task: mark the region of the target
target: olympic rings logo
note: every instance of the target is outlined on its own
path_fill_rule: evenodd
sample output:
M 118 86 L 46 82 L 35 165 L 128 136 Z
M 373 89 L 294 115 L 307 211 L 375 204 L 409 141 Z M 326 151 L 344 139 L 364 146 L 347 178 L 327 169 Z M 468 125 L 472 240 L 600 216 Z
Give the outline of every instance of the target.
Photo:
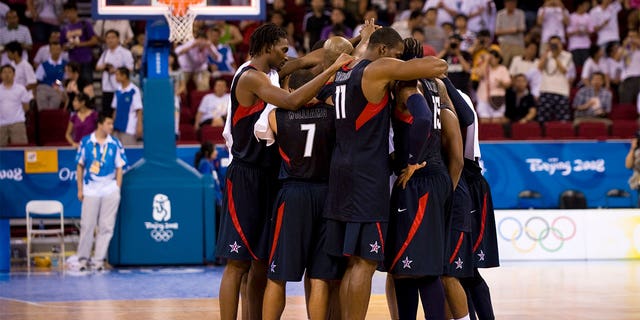
M 173 231 L 171 230 L 161 230 L 155 229 L 150 232 L 150 235 L 155 241 L 160 242 L 166 242 L 170 240 L 173 236 Z
M 506 241 L 511 243 L 516 250 L 521 253 L 527 253 L 533 251 L 538 244 L 544 250 L 551 253 L 559 251 L 563 246 L 565 242 L 574 238 L 577 231 L 576 222 L 568 216 L 560 216 L 556 218 L 550 223 L 544 218 L 539 216 L 534 216 L 526 220 L 524 225 L 517 219 L 513 217 L 507 217 L 502 219 L 498 225 L 498 235 Z

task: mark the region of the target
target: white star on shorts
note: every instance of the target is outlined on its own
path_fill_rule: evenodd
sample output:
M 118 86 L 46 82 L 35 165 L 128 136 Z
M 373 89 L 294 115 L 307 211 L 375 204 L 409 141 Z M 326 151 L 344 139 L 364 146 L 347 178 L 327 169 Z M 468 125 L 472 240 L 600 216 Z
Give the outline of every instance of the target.
M 457 258 L 459 259 L 453 262 L 456 264 L 456 269 L 462 269 L 463 267 L 463 262 L 460 258 L 460 257 Z
M 485 259 L 485 255 L 482 249 L 479 254 L 477 254 L 479 258 L 479 261 L 484 261 Z
M 407 255 L 404 260 L 400 261 L 403 263 L 403 268 L 406 269 L 411 269 L 411 265 L 410 264 L 414 261 L 410 260 L 409 259 Z
M 230 248 L 230 252 L 240 253 L 238 252 L 239 248 L 243 247 L 239 245 L 238 246 L 237 241 L 234 241 L 234 243 L 230 245 L 229 245 L 231 249 Z
M 369 244 L 371 247 L 370 253 L 371 252 L 379 253 L 378 252 L 381 247 L 378 244 L 376 240 L 374 243 Z
M 270 266 L 270 270 L 272 273 L 275 272 L 275 269 L 277 265 L 276 265 L 274 261 L 272 261 L 272 264 Z

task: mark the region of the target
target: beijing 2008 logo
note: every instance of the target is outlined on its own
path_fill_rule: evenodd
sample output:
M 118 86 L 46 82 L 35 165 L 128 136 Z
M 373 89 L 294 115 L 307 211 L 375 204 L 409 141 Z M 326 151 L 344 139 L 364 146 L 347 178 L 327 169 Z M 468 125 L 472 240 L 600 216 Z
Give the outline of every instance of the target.
M 174 230 L 179 230 L 179 225 L 177 222 L 171 223 L 167 222 L 171 219 L 171 203 L 168 196 L 163 194 L 156 194 L 153 199 L 152 210 L 152 216 L 155 222 L 145 222 L 145 226 L 147 230 L 151 230 L 150 233 L 151 238 L 158 242 L 166 242 L 172 239 L 174 235 Z
M 539 245 L 541 249 L 547 252 L 556 252 L 560 250 L 566 242 L 574 238 L 577 230 L 575 221 L 569 217 L 565 216 L 561 216 L 557 217 L 550 222 L 545 218 L 538 216 L 529 217 L 523 225 L 516 217 L 506 217 L 501 220 L 498 225 L 498 235 L 506 241 L 511 243 L 518 252 L 525 253 L 531 252 Z

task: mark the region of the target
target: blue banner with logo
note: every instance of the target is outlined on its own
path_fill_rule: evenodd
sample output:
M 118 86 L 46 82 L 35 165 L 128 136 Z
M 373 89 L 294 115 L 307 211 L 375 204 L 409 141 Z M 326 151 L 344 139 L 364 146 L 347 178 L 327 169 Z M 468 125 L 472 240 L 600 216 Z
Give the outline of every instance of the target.
M 625 168 L 625 158 L 631 145 L 627 142 L 575 142 L 558 143 L 529 142 L 513 143 L 485 143 L 481 145 L 483 174 L 490 184 L 495 208 L 505 209 L 510 208 L 558 208 L 561 193 L 570 189 L 581 191 L 585 194 L 588 207 L 594 208 L 612 206 L 628 206 L 635 205 L 635 191 L 630 190 L 627 181 L 632 172 Z M 623 189 L 630 193 L 632 197 L 621 199 L 607 198 L 606 193 L 612 189 Z M 542 196 L 537 199 L 523 199 L 518 197 L 519 193 L 526 190 L 535 191 Z
M 0 208 L 0 218 L 25 218 L 25 204 L 31 200 L 58 200 L 63 203 L 65 210 L 65 217 L 80 217 L 81 202 L 77 200 L 75 149 L 69 148 L 52 149 L 48 148 L 14 148 L 0 150 L 0 200 L 2 204 Z M 177 148 L 177 157 L 189 164 L 193 164 L 195 153 L 199 150 L 199 146 L 182 146 Z M 57 165 L 54 170 L 48 172 L 45 164 L 38 165 L 37 157 L 45 157 L 38 152 L 56 149 L 55 159 L 46 158 L 45 162 L 57 161 Z M 130 166 L 143 157 L 143 149 L 139 147 L 125 148 L 126 155 Z M 228 157 L 226 149 L 222 146 L 217 146 L 219 158 Z

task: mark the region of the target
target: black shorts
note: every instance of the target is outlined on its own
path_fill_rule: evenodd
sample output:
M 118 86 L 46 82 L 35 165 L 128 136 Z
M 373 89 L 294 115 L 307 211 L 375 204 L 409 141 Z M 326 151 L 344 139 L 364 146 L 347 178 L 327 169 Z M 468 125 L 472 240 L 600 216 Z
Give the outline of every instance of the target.
M 499 267 L 499 254 L 497 242 L 496 225 L 491 193 L 489 185 L 478 169 L 470 168 L 465 164 L 465 169 L 463 172 L 468 185 L 472 201 L 472 220 L 471 224 L 472 228 L 472 249 L 475 267 L 480 268 Z
M 474 267 L 472 253 L 471 224 L 471 211 L 472 206 L 471 197 L 465 180 L 462 176 L 452 197 L 450 216 L 447 223 L 446 234 L 445 275 L 461 278 L 472 276 Z
M 401 186 L 394 186 L 391 198 L 391 208 L 385 256 L 385 268 L 389 273 L 401 275 L 420 276 L 439 276 L 443 274 L 443 263 L 445 252 L 445 204 L 451 193 L 452 185 L 449 175 L 445 172 L 424 176 L 412 177 L 404 190 Z
M 223 206 L 220 219 L 220 227 L 216 249 L 216 256 L 236 260 L 262 260 L 267 258 L 267 244 L 269 225 L 269 220 L 273 206 L 271 191 L 277 183 L 273 180 L 273 176 L 267 169 L 250 166 L 240 162 L 232 161 L 227 170 Z
M 369 260 L 381 262 L 384 260 L 385 241 L 384 241 L 387 229 L 387 222 L 348 222 L 326 219 L 327 232 L 326 237 L 325 251 L 329 254 L 336 257 L 344 257 L 357 256 Z
M 269 263 L 268 278 L 273 280 L 288 281 L 300 281 L 306 269 L 310 278 L 331 280 L 340 279 L 344 271 L 344 259 L 328 255 L 324 250 L 326 235 L 326 225 L 322 216 L 328 188 L 326 184 L 299 182 L 286 182 L 277 197 L 274 215 L 271 222 Z

